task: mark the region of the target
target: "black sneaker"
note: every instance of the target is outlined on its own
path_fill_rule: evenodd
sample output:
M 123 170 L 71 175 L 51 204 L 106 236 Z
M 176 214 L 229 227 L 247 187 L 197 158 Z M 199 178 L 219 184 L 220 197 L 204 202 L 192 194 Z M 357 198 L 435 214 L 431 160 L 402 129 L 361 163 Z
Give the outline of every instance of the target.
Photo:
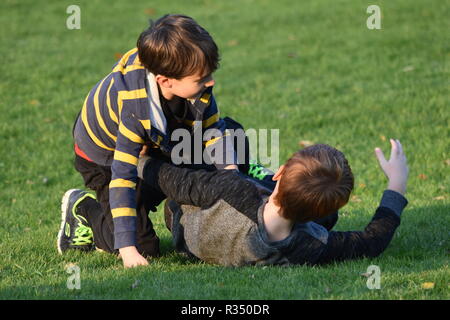
M 62 199 L 61 210 L 61 216 L 62 220 L 57 240 L 57 249 L 60 254 L 69 249 L 76 249 L 86 251 L 96 250 L 95 249 L 93 238 L 93 230 L 88 226 L 88 222 L 85 217 L 77 214 L 77 209 L 80 203 L 87 198 L 96 199 L 94 195 L 78 189 L 69 189 L 64 195 Z
M 252 177 L 259 180 L 263 180 L 268 176 L 273 176 L 274 172 L 271 171 L 255 161 L 250 161 L 249 165 L 249 169 L 247 174 Z
M 266 168 L 260 164 L 253 160 L 250 160 L 248 172 L 246 174 L 251 177 L 255 180 L 260 184 L 272 190 L 275 188 L 276 182 L 272 180 L 273 176 L 274 176 L 274 172 L 269 169 Z

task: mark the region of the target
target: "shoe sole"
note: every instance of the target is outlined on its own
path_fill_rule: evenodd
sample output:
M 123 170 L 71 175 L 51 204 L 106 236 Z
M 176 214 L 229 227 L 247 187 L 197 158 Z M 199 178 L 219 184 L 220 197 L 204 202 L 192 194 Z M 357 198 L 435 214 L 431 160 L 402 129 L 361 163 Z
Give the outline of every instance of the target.
M 60 229 L 58 233 L 57 242 L 57 248 L 58 251 L 62 256 L 63 252 L 60 245 L 60 243 L 61 239 L 64 233 L 66 218 L 66 213 L 69 202 L 70 197 L 73 192 L 78 191 L 78 189 L 71 189 L 67 191 L 66 192 L 62 198 L 61 207 L 61 222 Z

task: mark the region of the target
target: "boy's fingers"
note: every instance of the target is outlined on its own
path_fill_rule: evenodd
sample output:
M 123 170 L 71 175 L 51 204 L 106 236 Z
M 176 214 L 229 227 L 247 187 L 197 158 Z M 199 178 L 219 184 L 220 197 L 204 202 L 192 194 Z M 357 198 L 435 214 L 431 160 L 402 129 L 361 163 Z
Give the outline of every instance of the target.
M 399 153 L 403 155 L 404 153 L 403 147 L 399 140 L 395 140 L 397 141 L 397 144 L 399 148 Z
M 375 153 L 378 160 L 381 166 L 384 167 L 384 166 L 386 162 L 385 156 L 384 155 L 381 149 L 379 148 L 375 148 Z
M 399 149 L 397 143 L 394 139 L 390 139 L 391 147 L 391 158 L 396 157 L 399 153 Z

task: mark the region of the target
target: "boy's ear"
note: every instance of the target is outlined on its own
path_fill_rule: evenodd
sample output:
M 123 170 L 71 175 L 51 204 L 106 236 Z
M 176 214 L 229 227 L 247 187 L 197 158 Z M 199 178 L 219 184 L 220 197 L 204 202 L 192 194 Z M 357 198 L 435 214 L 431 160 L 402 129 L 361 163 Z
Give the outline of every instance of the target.
M 274 181 L 278 181 L 281 177 L 283 173 L 285 166 L 286 165 L 284 165 L 280 166 L 280 167 L 275 174 L 272 179 Z
M 157 74 L 155 77 L 156 82 L 162 87 L 166 88 L 170 88 L 172 87 L 172 83 L 171 79 L 165 76 Z

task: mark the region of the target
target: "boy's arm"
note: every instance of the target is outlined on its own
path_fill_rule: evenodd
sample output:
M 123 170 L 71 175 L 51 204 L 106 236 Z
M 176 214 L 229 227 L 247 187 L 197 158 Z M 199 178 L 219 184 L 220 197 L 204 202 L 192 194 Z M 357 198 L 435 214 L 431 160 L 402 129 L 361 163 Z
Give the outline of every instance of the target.
M 136 243 L 136 197 L 137 169 L 138 157 L 144 142 L 141 137 L 143 134 L 137 124 L 135 119 L 126 114 L 122 114 L 118 130 L 113 162 L 111 168 L 112 175 L 109 187 L 109 197 L 111 212 L 113 217 L 114 229 L 114 249 L 119 249 L 125 267 L 129 267 L 137 265 L 144 265 L 148 263 L 137 251 L 135 247 Z
M 328 263 L 334 261 L 339 261 L 364 257 L 375 257 L 382 253 L 390 243 L 396 229 L 400 223 L 400 215 L 404 208 L 407 204 L 407 200 L 399 193 L 391 190 L 385 190 L 380 203 L 373 218 L 364 231 L 336 232 L 333 231 L 329 233 L 328 240 L 316 263 L 321 264 Z
M 372 220 L 363 232 L 330 232 L 327 244 L 316 263 L 325 263 L 348 259 L 353 259 L 365 256 L 369 257 L 373 257 L 377 256 L 383 252 L 390 242 L 396 229 L 400 223 L 400 217 L 401 213 L 407 204 L 407 200 L 403 195 L 406 191 L 406 186 L 408 175 L 408 167 L 406 163 L 406 157 L 403 151 L 403 147 L 399 141 L 391 139 L 391 157 L 388 162 L 379 148 L 374 149 L 381 168 L 389 180 L 388 189 L 384 192 L 379 206 Z
M 254 184 L 241 177 L 239 173 L 232 170 L 215 170 L 211 171 L 201 170 L 196 170 L 178 167 L 154 158 L 144 157 L 139 159 L 138 176 L 153 187 L 161 190 L 169 198 L 174 200 L 180 204 L 192 205 L 203 208 L 207 208 L 213 205 L 218 201 L 222 199 L 232 206 L 252 219 L 256 219 L 257 210 L 262 200 Z

